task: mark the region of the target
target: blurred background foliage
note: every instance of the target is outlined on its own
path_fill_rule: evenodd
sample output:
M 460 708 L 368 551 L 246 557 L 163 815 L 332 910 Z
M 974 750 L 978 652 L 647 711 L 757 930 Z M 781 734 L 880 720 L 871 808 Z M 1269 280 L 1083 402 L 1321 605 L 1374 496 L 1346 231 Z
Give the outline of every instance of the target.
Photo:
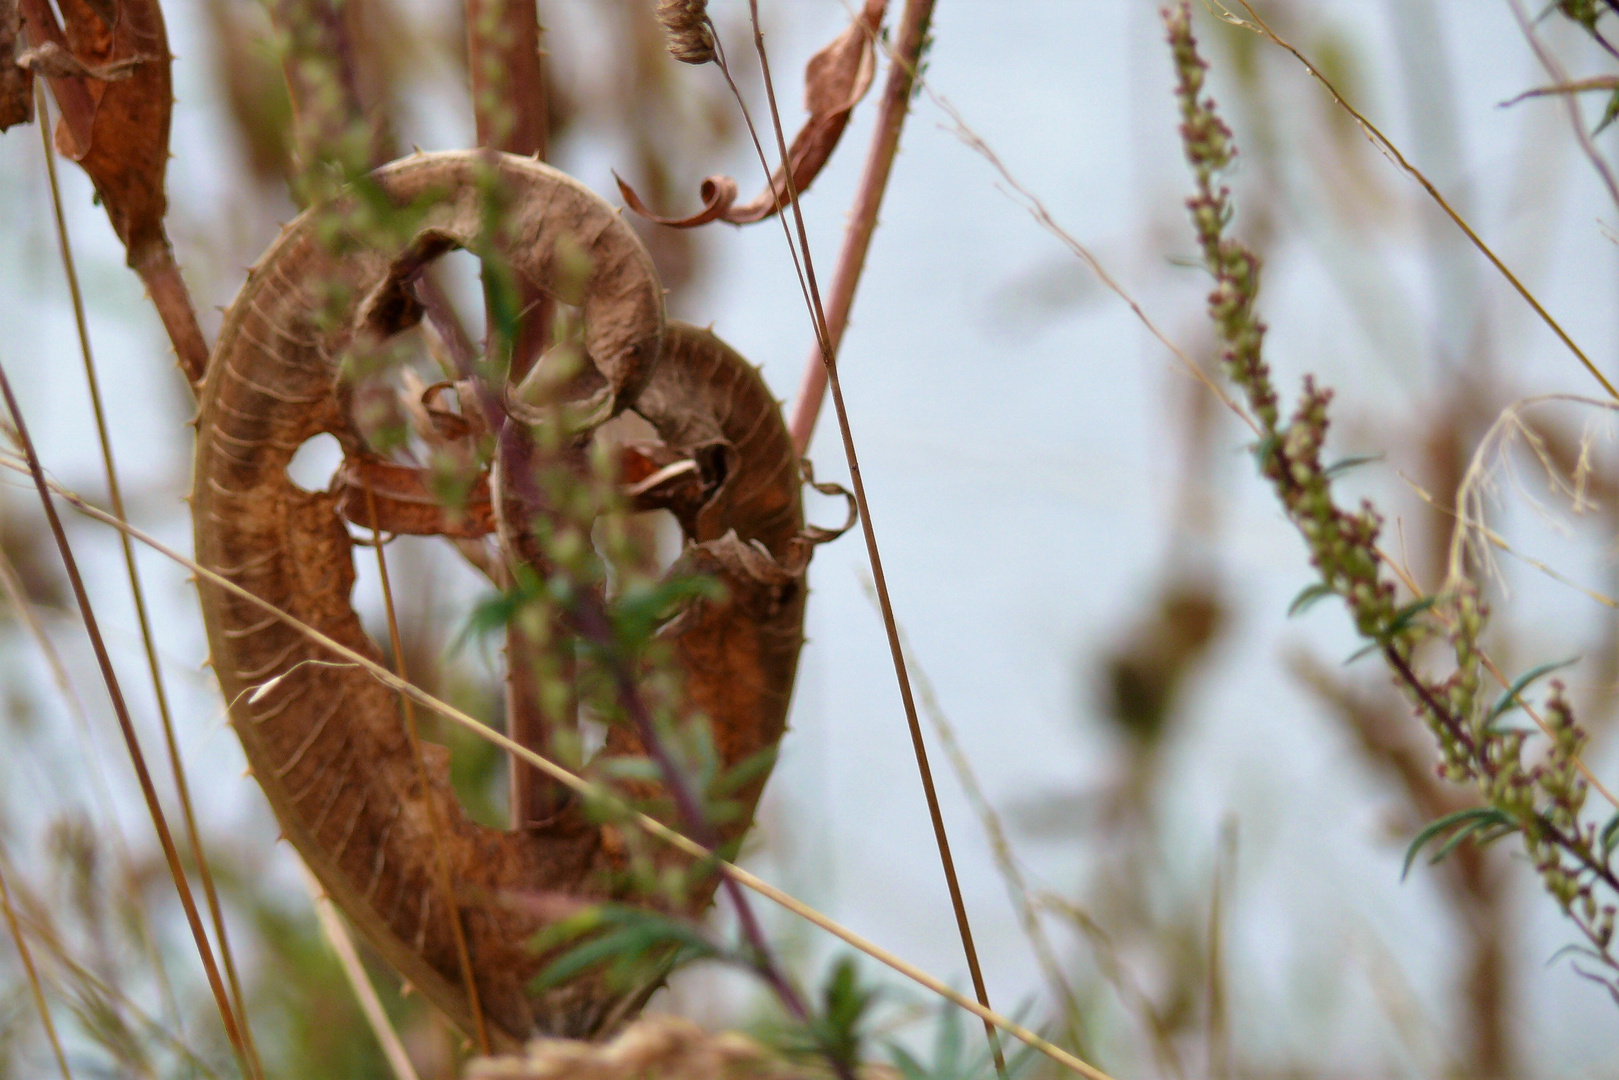
M 971 872 L 988 960 L 997 1001 L 1118 1076 L 1612 1076 L 1619 1067 L 1613 1005 L 1574 977 L 1536 974 L 1565 939 L 1522 862 L 1506 848 L 1462 848 L 1395 896 L 1418 929 L 1386 941 L 1349 893 L 1323 914 L 1320 890 L 1265 894 L 1264 885 L 1348 857 L 1330 840 L 1276 830 L 1314 797 L 1299 775 L 1361 801 L 1356 863 L 1394 880 L 1404 843 L 1426 822 L 1468 804 L 1468 794 L 1435 778 L 1433 745 L 1379 668 L 1342 666 L 1343 627 L 1276 624 L 1306 570 L 1299 548 L 1273 544 L 1233 419 L 1197 384 L 1157 367 L 1131 385 L 1157 457 L 1113 488 L 1145 555 L 1080 632 L 1067 624 L 1030 663 L 1064 669 L 1045 729 L 1073 728 L 1088 758 L 1021 745 L 1054 764 L 1023 779 L 985 744 L 1023 740 L 1018 711 L 964 710 L 951 824 Z M 1342 390 L 1334 416 L 1340 446 L 1387 457 L 1362 483 L 1391 514 L 1389 542 L 1430 587 L 1445 574 L 1455 493 L 1481 439 L 1505 406 L 1532 393 L 1591 389 L 1536 337 L 1538 329 L 1447 219 L 1371 147 L 1354 121 L 1259 36 L 1199 16 L 1216 90 L 1241 146 L 1237 231 L 1269 264 L 1265 301 L 1285 386 L 1309 370 Z M 0 488 L 0 863 L 79 1076 L 226 1076 L 234 1070 L 150 835 L 134 812 L 47 533 L 27 498 L 10 483 Z M 1257 6 L 1349 99 L 1386 122 L 1463 215 L 1497 234 L 1525 279 L 1554 286 L 1568 220 L 1582 236 L 1577 285 L 1557 297 L 1603 365 L 1614 355 L 1614 206 L 1601 204 L 1558 101 L 1521 103 L 1477 146 L 1479 64 L 1504 64 L 1516 90 L 1547 83 L 1506 4 L 1268 2 Z M 391 1075 L 285 858 L 269 856 L 269 815 L 227 769 L 237 760 L 193 629 L 171 638 L 205 808 L 204 833 L 247 978 L 251 1020 L 270 1075 L 353 1079 Z M 171 231 L 200 306 L 226 303 L 293 204 L 289 104 L 276 34 L 254 0 L 202 0 L 167 7 L 182 86 L 173 172 L 198 171 L 171 211 Z M 701 175 L 742 169 L 748 148 L 721 81 L 695 79 L 667 58 L 648 0 L 543 0 L 552 159 L 597 183 L 606 160 L 655 207 L 689 206 Z M 1001 146 L 990 94 L 984 133 L 1007 157 L 1065 185 L 1072 116 L 1123 107 L 1148 148 L 1083 160 L 1122 186 L 1134 171 L 1140 220 L 1075 219 L 1196 358 L 1213 356 L 1181 205 L 1185 188 L 1153 2 L 1036 4 L 1006 21 L 1062 37 L 1107 5 L 1106 40 L 1129 48 L 1138 68 L 1096 100 L 1029 100 L 1044 146 Z M 462 7 L 451 0 L 350 0 L 343 7 L 380 156 L 471 141 Z M 1497 488 L 1545 504 L 1504 508 L 1502 529 L 1528 529 L 1547 561 L 1597 594 L 1619 595 L 1619 506 L 1607 429 L 1572 408 L 1529 413 Z M 120 257 L 77 207 L 85 276 L 103 326 L 140 328 L 113 356 L 129 389 L 132 513 L 173 538 L 187 533 L 172 498 L 187 487 L 186 394 L 122 283 Z M 1489 647 L 1507 667 L 1583 655 L 1571 683 L 1599 774 L 1614 776 L 1619 626 L 1612 603 L 1595 603 L 1508 558 Z M 395 544 L 407 667 L 424 688 L 499 726 L 502 706 L 491 647 L 458 641 L 478 580 L 430 543 Z M 1035 233 L 992 267 L 961 266 L 998 364 L 1111 302 L 1077 261 L 1057 259 Z M 9 320 L 46 305 L 36 336 L 56 365 L 71 354 L 34 130 L 20 127 L 0 139 Z M 881 816 L 808 825 L 797 819 L 837 800 L 817 766 L 785 771 L 767 805 L 752 859 L 814 879 L 853 828 L 863 850 L 904 843 Z M 885 982 L 867 1023 L 869 1057 L 897 1039 L 906 1076 L 987 1076 L 978 1030 Z M 737 278 L 732 234 L 641 228 L 677 311 L 699 311 Z M 1015 40 L 973 36 L 999 5 L 943 0 L 929 77 L 964 99 L 986 66 L 1018 63 Z M 468 1047 L 370 956 L 373 980 L 422 1077 L 453 1077 Z M 50 1059 L 14 950 L 0 947 L 0 1078 L 41 1076 Z M 653 1003 L 719 1025 L 768 1027 L 772 1011 L 760 989 L 698 969 Z M 1216 784 L 1185 791 L 1211 741 L 1256 756 L 1304 754 L 1306 763 L 1240 803 Z M 502 819 L 506 763 L 486 744 L 430 723 L 427 736 L 452 746 L 456 788 L 479 820 Z M 765 3 L 766 32 L 785 56 L 802 59 L 846 17 L 836 2 Z M 1613 72 L 1613 59 L 1574 23 L 1603 13 L 1569 4 L 1532 25 L 1578 77 Z M 796 736 L 838 708 L 835 646 L 807 662 Z M 67 376 L 34 374 L 41 424 L 63 446 L 82 425 Z M 790 294 L 756 317 L 793 344 L 766 372 L 784 394 L 809 337 Z M 1000 467 L 992 435 L 947 424 L 914 441 L 926 453 Z M 127 626 L 111 540 L 76 530 L 113 626 Z M 992 178 L 974 173 L 960 193 L 925 204 L 991 220 Z M 837 970 L 800 929 L 776 926 L 802 979 Z M 1101 562 L 1077 528 L 1067 551 L 990 550 L 978 559 Z M 848 183 L 829 175 L 815 244 L 828 262 Z M 928 666 L 933 628 L 960 610 L 900 599 Z M 924 99 L 906 142 L 950 146 L 957 171 L 968 162 Z M 923 359 L 874 353 L 892 382 L 944 383 Z M 837 618 L 863 616 L 827 559 L 815 581 Z M 873 407 L 867 426 L 883 449 L 923 421 Z M 938 170 L 899 174 L 890 201 L 922 204 Z M 725 40 L 745 41 L 745 4 L 713 4 Z M 55 468 L 69 485 L 95 492 L 94 471 L 67 452 Z M 162 593 L 166 620 L 196 620 L 191 598 L 179 584 Z M 876 504 L 893 532 L 931 530 L 931 519 Z M 1103 360 L 1117 374 L 1160 354 L 1120 344 Z M 1319 726 L 1315 742 L 1270 745 L 1276 723 Z M 910 789 L 909 765 L 899 758 L 861 781 Z M 1253 542 L 1275 584 L 1261 588 L 1237 550 Z M 844 175 L 857 170 L 864 129 L 857 124 L 838 156 Z M 807 754 L 862 754 L 861 742 L 821 740 Z M 1579 514 L 1545 476 L 1580 479 Z M 1267 979 L 1281 999 L 1248 988 L 1288 963 L 1315 969 Z M 887 715 L 889 687 L 874 680 L 858 689 Z M 473 272 L 463 265 L 457 298 L 473 309 Z M 1582 101 L 1586 129 L 1599 125 L 1605 101 Z M 380 619 L 373 582 L 361 574 L 369 619 Z M 935 738 L 956 738 L 934 699 Z M 948 939 L 928 955 L 959 971 Z M 1095 482 L 1090 459 L 1060 483 Z M 944 902 L 924 868 L 916 893 Z M 1283 946 L 1335 926 L 1339 939 Z M 957 674 L 934 663 L 946 699 Z M 826 614 L 811 634 L 843 632 Z

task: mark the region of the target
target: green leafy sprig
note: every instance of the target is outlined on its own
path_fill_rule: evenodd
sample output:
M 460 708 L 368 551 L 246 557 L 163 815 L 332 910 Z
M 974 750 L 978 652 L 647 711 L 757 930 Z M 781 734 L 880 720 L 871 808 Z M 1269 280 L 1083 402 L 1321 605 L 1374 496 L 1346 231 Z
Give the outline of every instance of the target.
M 1542 665 L 1519 679 L 1488 709 L 1479 698 L 1483 661 L 1478 645 L 1487 614 L 1473 583 L 1461 580 L 1444 592 L 1398 607 L 1396 585 L 1383 576 L 1378 540 L 1383 520 L 1366 500 L 1352 513 L 1336 505 L 1331 485 L 1341 467 L 1321 464 L 1331 395 L 1306 376 L 1300 400 L 1286 424 L 1262 349 L 1266 328 L 1256 312 L 1261 266 L 1258 257 L 1227 232 L 1233 213 L 1229 189 L 1217 181 L 1237 156 L 1231 132 L 1203 92 L 1207 69 L 1192 32 L 1189 4 L 1163 12 L 1176 71 L 1183 147 L 1194 174 L 1195 193 L 1187 202 L 1206 268 L 1216 281 L 1207 305 L 1223 346 L 1221 360 L 1226 376 L 1242 390 L 1259 427 L 1256 462 L 1304 540 L 1319 578 L 1294 601 L 1295 612 L 1330 593 L 1343 599 L 1369 651 L 1380 652 L 1438 743 L 1441 777 L 1476 788 L 1483 805 L 1438 819 L 1418 834 L 1406 856 L 1406 870 L 1423 846 L 1442 837 L 1434 862 L 1468 839 L 1483 844 L 1517 832 L 1543 884 L 1586 939 L 1572 950 L 1601 970 L 1575 966 L 1578 973 L 1603 985 L 1619 1003 L 1619 960 L 1612 951 L 1619 887 L 1612 856 L 1619 843 L 1619 813 L 1602 826 L 1581 819 L 1588 786 L 1578 756 L 1587 739 L 1556 681 L 1543 707 L 1546 747 L 1538 764 L 1525 764 L 1523 750 L 1532 732 L 1501 727 L 1499 722 L 1532 683 L 1560 665 Z M 1418 645 L 1439 635 L 1448 640 L 1456 665 L 1444 680 L 1426 679 L 1414 666 Z

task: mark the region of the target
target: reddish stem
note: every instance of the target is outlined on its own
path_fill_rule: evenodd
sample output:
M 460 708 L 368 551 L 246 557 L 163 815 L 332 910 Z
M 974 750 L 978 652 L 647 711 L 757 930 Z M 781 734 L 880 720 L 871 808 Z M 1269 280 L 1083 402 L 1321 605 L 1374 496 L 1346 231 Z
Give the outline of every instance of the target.
M 835 361 L 858 287 L 908 110 L 917 70 L 935 0 L 908 0 L 904 7 L 876 125 L 824 309 L 828 350 Z M 799 455 L 807 450 L 827 388 L 827 363 L 818 345 L 808 357 L 788 427 Z
M 477 145 L 544 160 L 548 149 L 549 111 L 540 45 L 541 30 L 533 0 L 466 0 L 468 51 Z M 541 681 L 546 677 L 535 653 L 537 646 L 515 625 L 508 628 L 505 703 L 508 736 L 516 742 L 547 757 L 554 757 L 554 731 L 573 722 L 578 704 L 570 691 L 554 716 L 545 707 Z M 513 828 L 523 828 L 552 818 L 568 798 L 566 790 L 514 756 L 510 760 L 510 811 Z M 526 281 L 520 284 L 521 323 L 512 349 L 510 379 L 519 381 L 540 357 L 550 332 L 552 309 L 549 299 Z M 575 670 L 571 656 L 562 655 L 552 676 L 571 688 Z M 532 458 L 531 444 L 505 462 L 508 467 Z M 513 432 L 500 443 L 510 447 L 514 438 L 528 445 L 526 433 Z
M 171 247 L 166 241 L 151 250 L 132 259 L 132 264 L 144 283 L 169 337 L 183 372 L 194 388 L 200 387 L 209 358 L 209 348 L 203 336 L 190 295 L 185 285 Z

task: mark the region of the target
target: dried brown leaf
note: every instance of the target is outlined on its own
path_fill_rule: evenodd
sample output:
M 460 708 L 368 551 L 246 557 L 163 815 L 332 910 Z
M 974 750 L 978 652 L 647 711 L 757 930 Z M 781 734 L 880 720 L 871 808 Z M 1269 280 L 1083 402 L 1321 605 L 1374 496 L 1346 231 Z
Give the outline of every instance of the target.
M 811 185 L 834 152 L 854 107 L 869 90 L 876 69 L 875 42 L 886 6 L 886 0 L 867 0 L 864 8 L 841 34 L 811 58 L 805 71 L 805 105 L 810 117 L 795 137 L 788 151 L 793 191 L 802 194 Z M 740 225 L 769 219 L 790 201 L 786 170 L 778 167 L 764 192 L 745 204 L 735 205 L 737 183 L 729 177 L 711 176 L 702 182 L 703 211 L 685 218 L 665 218 L 651 213 L 630 185 L 619 179 L 619 189 L 631 211 L 645 218 L 674 228 L 689 228 L 719 220 Z
M 58 150 L 84 168 L 97 188 L 114 227 L 128 250 L 130 265 L 137 266 L 157 248 L 167 249 L 162 222 L 167 208 L 164 189 L 172 99 L 169 53 L 161 10 L 155 0 L 119 0 L 113 12 L 107 4 L 85 0 L 58 0 L 64 25 L 60 30 L 46 0 L 21 0 L 37 64 L 48 78 L 64 117 L 56 132 Z
M 33 73 L 17 63 L 17 54 L 20 43 L 21 18 L 17 0 L 0 0 L 0 132 L 14 125 L 32 122 L 33 116 Z
M 637 215 L 655 223 L 675 228 L 691 228 L 725 218 L 737 198 L 738 188 L 735 179 L 722 175 L 710 176 L 701 183 L 700 194 L 705 207 L 700 212 L 685 218 L 662 217 L 653 213 L 629 184 L 614 172 L 614 177 L 628 208 Z
M 171 61 L 161 9 L 157 0 L 57 0 L 64 24 L 59 25 L 48 0 L 20 0 L 24 27 L 34 47 L 31 59 L 47 77 L 61 113 L 55 140 L 60 153 L 79 163 L 92 180 L 114 228 L 126 247 L 127 263 L 142 276 L 189 380 L 200 382 L 208 352 L 163 226 L 168 204 L 164 191 L 172 107 Z

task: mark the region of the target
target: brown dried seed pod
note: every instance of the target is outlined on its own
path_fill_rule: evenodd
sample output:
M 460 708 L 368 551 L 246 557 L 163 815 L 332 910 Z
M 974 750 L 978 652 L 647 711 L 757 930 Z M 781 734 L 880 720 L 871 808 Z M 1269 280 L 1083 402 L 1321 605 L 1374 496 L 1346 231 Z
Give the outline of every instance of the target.
M 610 873 L 618 846 L 575 802 L 542 826 L 514 833 L 471 822 L 449 786 L 447 752 L 430 744 L 427 790 L 419 782 L 393 694 L 358 669 L 303 663 L 330 658 L 294 628 L 206 584 L 201 601 L 215 668 L 252 768 L 286 834 L 353 922 L 401 974 L 468 1031 L 472 1020 L 436 873 L 431 809 L 445 825 L 445 846 L 481 1003 L 497 1046 L 510 1049 L 535 1033 L 587 1038 L 631 1013 L 651 986 L 624 992 L 591 975 L 539 994 L 526 988 L 545 960 L 527 942 L 550 918 L 543 904 L 503 904 L 502 896 L 560 894 L 584 900 L 625 899 Z M 645 252 L 616 211 L 576 182 L 532 160 L 500 156 L 516 271 L 545 291 L 565 268 L 552 265 L 558 243 L 590 254 L 592 268 L 582 299 L 585 351 L 599 373 L 607 412 L 641 402 L 672 454 L 706 463 L 704 499 L 685 516 L 689 563 L 720 576 L 729 598 L 689 608 L 663 631 L 684 677 L 687 704 L 711 717 L 722 758 L 731 765 L 775 744 L 782 731 L 802 634 L 802 514 L 796 457 L 775 403 L 755 371 L 711 335 L 679 326 L 664 333 L 661 290 Z M 358 444 L 339 399 L 338 367 L 356 333 L 386 333 L 410 322 L 409 269 L 440 250 L 471 243 L 479 225 L 479 153 L 419 155 L 378 171 L 377 182 L 400 203 L 443 192 L 413 242 L 393 251 L 327 249 L 309 215 L 295 222 L 259 263 L 228 314 L 205 384 L 194 476 L 193 513 L 199 561 L 358 652 L 380 656 L 349 603 L 356 572 L 337 492 L 304 492 L 287 477 L 286 466 L 304 441 L 324 431 Z M 635 752 L 633 742 L 615 731 L 608 753 Z M 328 304 L 335 285 L 346 296 L 334 318 Z M 707 905 L 712 890 L 690 897 L 693 915 Z M 746 815 L 721 832 L 733 839 L 746 824 Z M 742 795 L 750 812 L 762 780 Z
M 715 37 L 707 12 L 707 0 L 659 0 L 656 17 L 665 30 L 668 51 L 680 62 L 697 65 L 713 62 L 716 57 Z

